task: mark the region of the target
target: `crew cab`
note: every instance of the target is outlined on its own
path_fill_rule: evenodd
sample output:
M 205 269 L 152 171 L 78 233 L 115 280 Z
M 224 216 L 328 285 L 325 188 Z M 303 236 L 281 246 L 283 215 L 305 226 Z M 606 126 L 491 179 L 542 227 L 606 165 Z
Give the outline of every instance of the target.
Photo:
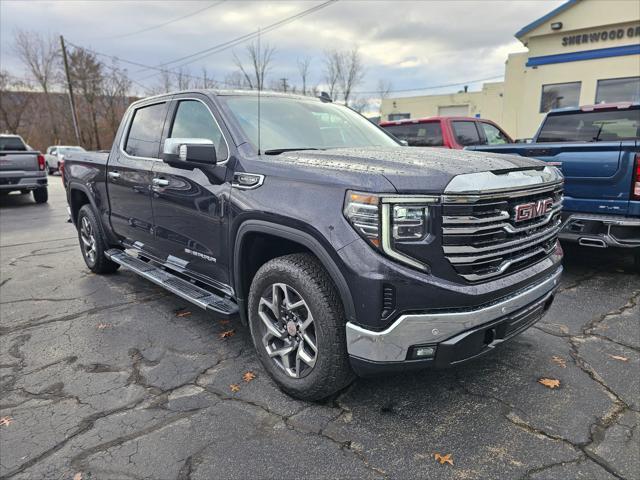
M 131 105 L 119 128 L 110 153 L 71 153 L 65 157 L 63 178 L 72 220 L 77 228 L 81 253 L 90 271 L 106 274 L 123 267 L 220 316 L 235 316 L 248 325 L 258 358 L 281 389 L 301 399 L 319 400 L 345 387 L 357 374 L 456 365 L 490 351 L 536 322 L 551 305 L 560 278 L 562 252 L 556 240 L 563 184 L 557 168 L 520 157 L 429 148 L 408 148 L 350 108 L 332 103 L 325 96 L 314 98 L 266 92 L 195 90 L 147 98 Z M 516 217 L 514 212 L 541 200 L 546 210 L 528 218 Z
M 513 143 L 512 139 L 496 124 L 489 120 L 470 117 L 434 117 L 381 122 L 380 126 L 400 140 L 406 142 L 410 146 L 433 147 L 441 147 L 453 149 L 462 149 L 466 146 L 473 145 L 497 145 Z
M 44 203 L 48 201 L 47 178 L 44 156 L 37 151 L 31 149 L 19 135 L 0 134 L 0 194 L 7 194 L 13 191 L 18 191 L 24 194 L 32 192 L 36 203 Z
M 533 143 L 516 145 L 468 147 L 473 150 L 514 155 L 542 160 L 561 169 L 565 178 L 565 194 L 563 212 L 563 227 L 559 238 L 587 247 L 607 248 L 612 247 L 632 249 L 636 259 L 636 264 L 640 267 L 640 104 L 626 103 L 616 103 L 553 110 L 547 114 L 534 138 Z

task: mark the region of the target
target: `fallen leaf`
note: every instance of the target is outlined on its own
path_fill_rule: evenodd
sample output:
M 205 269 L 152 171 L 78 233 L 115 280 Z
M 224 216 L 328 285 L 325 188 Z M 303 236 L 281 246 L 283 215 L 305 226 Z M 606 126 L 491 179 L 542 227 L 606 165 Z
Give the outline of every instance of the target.
M 553 356 L 552 359 L 552 361 L 558 365 L 563 368 L 566 368 L 566 361 L 563 357 L 557 356 Z
M 73 477 L 73 480 L 82 480 L 82 474 L 81 472 L 77 472 Z
M 235 334 L 235 330 L 228 330 L 219 334 L 219 336 L 221 339 L 228 338 L 234 335 Z
M 609 354 L 610 357 L 616 360 L 624 362 L 628 362 L 629 359 L 626 357 L 618 355 L 615 355 Z
M 444 464 L 447 463 L 453 466 L 454 465 L 453 460 L 451 456 L 453 454 L 449 453 L 445 455 L 442 455 L 438 453 L 434 453 L 434 457 L 440 464 Z
M 226 319 L 223 319 L 219 320 L 219 322 L 221 325 L 225 325 L 230 323 L 230 320 Z
M 101 323 L 97 325 L 97 328 L 101 330 L 104 329 L 112 327 L 112 325 L 110 324 L 105 323 Z
M 6 426 L 10 425 L 13 421 L 12 417 L 6 416 L 2 417 L 0 417 L 0 426 Z
M 248 371 L 243 374 L 242 378 L 245 382 L 249 382 L 256 378 L 256 376 L 253 372 L 249 371 Z
M 541 378 L 537 381 L 541 384 L 547 387 L 548 388 L 552 389 L 556 388 L 560 386 L 560 381 L 556 379 L 542 378 Z
M 180 312 L 176 313 L 176 317 L 186 317 L 191 315 L 192 313 L 189 311 L 178 311 Z
M 240 391 L 240 386 L 236 384 L 232 384 L 229 386 L 232 393 L 233 391 L 234 393 Z

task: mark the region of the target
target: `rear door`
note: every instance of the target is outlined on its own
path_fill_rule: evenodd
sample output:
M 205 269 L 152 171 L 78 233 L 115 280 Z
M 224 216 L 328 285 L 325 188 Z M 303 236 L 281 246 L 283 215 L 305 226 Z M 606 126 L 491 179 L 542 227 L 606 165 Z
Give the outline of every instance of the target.
M 228 200 L 231 187 L 226 166 L 229 156 L 229 145 L 214 114 L 215 108 L 206 96 L 197 94 L 176 95 L 172 106 L 167 131 L 167 138 L 190 138 L 211 140 L 216 148 L 217 165 L 206 165 L 190 170 L 173 167 L 163 162 L 155 162 L 153 172 L 153 204 L 155 239 L 156 244 L 172 267 L 192 275 L 223 290 L 227 290 L 229 266 L 227 262 Z
M 144 104 L 131 111 L 128 116 L 126 129 L 119 145 L 114 145 L 113 153 L 108 162 L 107 171 L 108 193 L 111 213 L 110 217 L 113 230 L 128 244 L 153 253 L 153 219 L 151 201 L 152 166 L 159 161 L 160 145 L 168 107 L 168 101 L 152 103 Z

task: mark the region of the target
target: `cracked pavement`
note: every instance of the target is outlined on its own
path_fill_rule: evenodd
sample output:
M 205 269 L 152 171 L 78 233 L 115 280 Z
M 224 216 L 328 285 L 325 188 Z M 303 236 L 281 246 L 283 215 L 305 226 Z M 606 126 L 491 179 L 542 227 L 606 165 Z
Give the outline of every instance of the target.
M 29 195 L 0 198 L 0 418 L 0 478 L 31 479 L 41 478 L 70 479 L 79 472 L 83 479 L 333 478 L 470 479 L 640 479 L 640 276 L 632 271 L 632 257 L 621 252 L 567 248 L 564 277 L 554 306 L 540 323 L 486 357 L 458 368 L 363 379 L 321 404 L 299 402 L 278 391 L 258 363 L 247 330 L 235 319 L 227 324 L 125 270 L 104 277 L 91 274 L 83 263 L 72 224 L 66 224 L 65 198 L 59 178 L 51 177 L 50 203 L 36 206 Z M 434 460 L 434 453 L 451 453 L 455 465 L 441 465 Z M 540 377 L 560 379 L 560 388 L 549 389 L 537 382 Z M 250 383 L 241 378 L 248 370 L 257 375 Z M 219 333 L 234 328 L 234 335 L 221 340 Z M 231 383 L 241 386 L 237 393 L 230 390 Z

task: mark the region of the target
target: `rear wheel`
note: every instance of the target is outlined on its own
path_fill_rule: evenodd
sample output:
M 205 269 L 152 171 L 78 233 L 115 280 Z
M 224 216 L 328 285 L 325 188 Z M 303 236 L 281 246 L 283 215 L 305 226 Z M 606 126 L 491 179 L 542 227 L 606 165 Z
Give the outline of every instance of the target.
M 36 203 L 46 203 L 48 200 L 48 190 L 45 186 L 44 188 L 38 188 L 34 190 L 33 191 L 33 196 Z
M 113 273 L 119 268 L 119 264 L 112 261 L 105 256 L 106 244 L 101 226 L 90 205 L 87 204 L 82 207 L 78 213 L 77 224 L 79 241 L 83 257 L 88 268 L 95 273 Z
M 320 400 L 347 386 L 355 377 L 350 366 L 347 352 L 344 313 L 341 301 L 331 280 L 316 258 L 308 254 L 293 254 L 271 260 L 260 268 L 253 279 L 249 296 L 249 320 L 252 338 L 260 360 L 265 368 L 283 391 L 295 397 L 306 400 Z

